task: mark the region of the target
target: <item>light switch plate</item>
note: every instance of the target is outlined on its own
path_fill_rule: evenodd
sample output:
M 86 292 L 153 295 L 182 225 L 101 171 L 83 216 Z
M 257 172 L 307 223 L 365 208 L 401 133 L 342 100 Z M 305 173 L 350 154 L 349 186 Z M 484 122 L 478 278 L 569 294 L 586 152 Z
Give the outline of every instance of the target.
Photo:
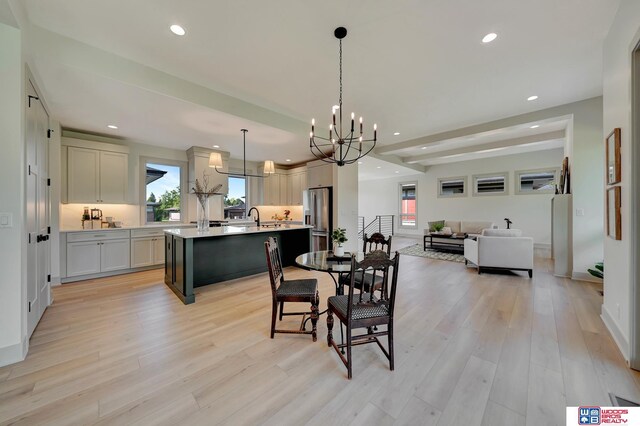
M 584 209 L 579 208 L 577 209 L 576 210 L 576 216 L 584 216 L 585 214 L 585 213 Z
M 12 213 L 1 213 L 0 211 L 0 228 L 11 228 L 12 226 Z

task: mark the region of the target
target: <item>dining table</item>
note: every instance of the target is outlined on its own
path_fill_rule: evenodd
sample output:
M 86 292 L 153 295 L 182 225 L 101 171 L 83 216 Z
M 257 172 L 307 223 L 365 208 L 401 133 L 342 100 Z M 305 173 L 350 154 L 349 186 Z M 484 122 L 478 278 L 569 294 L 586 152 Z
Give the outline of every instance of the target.
M 331 277 L 335 285 L 336 291 L 336 295 L 344 295 L 343 286 L 339 281 L 339 277 L 343 274 L 351 273 L 351 261 L 352 253 L 346 251 L 343 256 L 337 256 L 330 250 L 321 250 L 301 254 L 296 257 L 295 262 L 298 267 L 309 270 L 324 272 L 328 273 Z M 358 262 L 364 259 L 365 252 L 353 252 Z M 341 341 L 344 342 L 344 333 L 342 325 L 340 323 Z M 325 314 L 328 310 L 323 310 L 319 315 Z M 340 351 L 344 354 L 344 348 Z
M 352 253 L 347 252 L 342 256 L 336 256 L 331 250 L 323 250 L 321 251 L 314 251 L 298 255 L 295 260 L 296 265 L 304 269 L 326 272 L 331 276 L 336 288 L 336 295 L 343 295 L 343 287 L 339 282 L 340 276 L 351 272 L 351 261 Z M 354 252 L 357 262 L 364 260 L 364 252 Z

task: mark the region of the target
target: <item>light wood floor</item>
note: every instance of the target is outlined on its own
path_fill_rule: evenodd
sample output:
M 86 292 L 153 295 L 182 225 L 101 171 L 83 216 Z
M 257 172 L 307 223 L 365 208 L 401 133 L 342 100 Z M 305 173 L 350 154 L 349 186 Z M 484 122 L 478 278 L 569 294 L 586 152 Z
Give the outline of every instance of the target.
M 401 261 L 396 320 L 396 371 L 390 372 L 385 358 L 374 344 L 354 348 L 354 378 L 350 382 L 336 354 L 326 346 L 326 317 L 321 317 L 318 342 L 313 343 L 309 336 L 279 335 L 273 340 L 269 339 L 270 291 L 266 274 L 199 289 L 196 304 L 185 306 L 164 286 L 160 270 L 65 285 L 54 289 L 55 302 L 46 312 L 32 339 L 27 360 L 0 369 L 0 424 L 204 424 L 335 425 L 339 424 L 488 425 L 565 425 L 565 405 L 609 405 L 607 391 L 640 401 L 639 376 L 627 368 L 599 316 L 601 301 L 597 285 L 552 277 L 547 260 L 537 259 L 533 281 L 525 275 L 480 274 L 462 264 L 403 255 Z M 288 278 L 314 276 L 320 280 L 322 305 L 335 290 L 328 275 L 290 268 L 286 270 Z M 397 238 L 401 246 L 415 241 Z

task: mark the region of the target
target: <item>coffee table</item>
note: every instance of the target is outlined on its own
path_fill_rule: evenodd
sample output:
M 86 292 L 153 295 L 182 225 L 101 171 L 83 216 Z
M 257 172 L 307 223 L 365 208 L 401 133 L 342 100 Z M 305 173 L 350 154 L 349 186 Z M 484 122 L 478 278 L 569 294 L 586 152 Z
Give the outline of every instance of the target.
M 464 252 L 464 239 L 468 238 L 468 234 L 455 234 L 447 235 L 431 233 L 424 235 L 423 243 L 423 249 L 427 251 L 427 248 L 443 251 Z M 444 239 L 448 239 L 450 241 L 433 241 L 434 238 Z M 426 243 L 429 242 L 429 245 Z

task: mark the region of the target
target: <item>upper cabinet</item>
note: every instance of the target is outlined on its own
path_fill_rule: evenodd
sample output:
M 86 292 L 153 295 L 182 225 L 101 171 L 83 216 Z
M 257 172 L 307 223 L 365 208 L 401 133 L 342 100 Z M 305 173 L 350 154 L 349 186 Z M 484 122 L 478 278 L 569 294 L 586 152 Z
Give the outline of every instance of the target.
M 303 205 L 303 191 L 306 190 L 307 173 L 305 167 L 298 167 L 298 168 L 286 170 L 282 169 L 276 169 L 276 173 L 270 176 L 260 180 L 262 181 L 262 199 L 258 205 L 286 206 Z
M 97 203 L 124 204 L 128 202 L 128 176 L 129 164 L 128 147 L 103 143 L 96 143 L 96 148 L 89 148 L 86 141 L 82 141 L 76 145 L 86 145 L 82 146 L 69 145 L 63 147 L 63 157 L 66 161 L 66 200 L 63 193 L 63 202 L 72 203 Z
M 289 196 L 289 205 L 303 205 L 303 191 L 307 189 L 307 174 L 306 170 L 302 170 L 304 171 L 292 172 L 289 176 L 289 184 L 288 188 Z
M 333 169 L 332 164 L 321 162 L 323 161 L 317 161 L 315 162 L 308 163 L 307 174 L 307 184 L 305 189 L 310 188 L 327 187 L 331 187 L 333 184 Z

